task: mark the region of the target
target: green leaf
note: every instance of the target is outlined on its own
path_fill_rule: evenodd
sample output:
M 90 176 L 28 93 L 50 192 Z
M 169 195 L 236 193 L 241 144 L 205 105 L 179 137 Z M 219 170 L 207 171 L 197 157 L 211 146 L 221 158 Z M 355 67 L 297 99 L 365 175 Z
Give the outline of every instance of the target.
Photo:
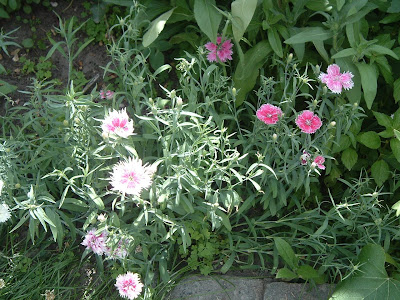
M 268 40 L 273 51 L 281 58 L 283 57 L 283 52 L 282 45 L 279 34 L 278 34 L 277 30 L 273 27 L 271 28 L 269 28 L 267 32 L 268 36 Z
M 353 166 L 354 166 L 358 159 L 358 155 L 356 151 L 354 150 L 355 149 L 349 148 L 345 150 L 344 150 L 341 156 L 341 160 L 345 167 L 349 170 L 351 170 Z
M 400 201 L 396 202 L 392 207 L 392 209 L 396 210 L 396 216 L 397 218 L 400 214 Z
M 323 41 L 332 37 L 333 36 L 332 32 L 326 30 L 321 27 L 305 27 L 307 28 L 303 28 L 301 32 L 295 35 L 284 41 L 287 44 L 295 44 L 308 42 L 313 41 Z
M 9 14 L 2 8 L 0 6 L 0 18 L 4 18 L 6 19 L 10 18 Z
M 361 83 L 363 90 L 364 94 L 364 98 L 366 102 L 368 109 L 371 109 L 374 100 L 376 96 L 377 90 L 377 76 L 375 68 L 373 65 L 369 65 L 365 63 L 357 63 L 356 65 L 359 71 L 359 73 L 361 77 Z
M 254 14 L 257 4 L 257 0 L 237 0 L 232 2 L 231 7 L 231 11 L 233 19 L 232 23 L 232 27 L 233 35 L 236 41 L 239 42 L 243 36 L 243 35 L 247 28 Z
M 21 43 L 24 48 L 32 48 L 34 46 L 34 42 L 33 39 L 29 38 L 27 38 L 23 40 L 22 43 Z
M 93 188 L 93 187 L 90 186 L 88 184 L 87 187 L 88 189 L 87 194 L 90 198 L 95 204 L 99 209 L 104 209 L 104 204 L 102 200 L 97 194 Z
M 164 13 L 154 20 L 151 22 L 150 27 L 147 31 L 143 36 L 143 45 L 144 47 L 148 47 L 151 43 L 153 43 L 162 31 L 164 28 L 165 24 L 173 12 L 175 8 L 172 9 Z
M 234 251 L 233 254 L 232 252 L 228 259 L 225 263 L 221 268 L 220 270 L 222 274 L 225 274 L 231 267 L 234 261 L 236 254 Z
M 394 279 L 388 277 L 385 267 L 385 251 L 381 246 L 373 244 L 368 244 L 362 249 L 358 258 L 359 262 L 356 266 L 359 266 L 359 271 L 356 271 L 354 275 L 338 284 L 333 294 L 330 299 L 335 300 L 371 300 L 375 299 L 384 300 L 395 300 L 400 299 L 400 282 Z
M 373 111 L 373 113 L 378 122 L 378 124 L 384 127 L 386 127 L 386 129 L 389 129 L 393 127 L 393 119 L 389 116 L 385 114 L 378 112 Z
M 247 93 L 252 90 L 255 84 L 259 74 L 259 70 L 263 65 L 265 60 L 269 54 L 273 50 L 267 41 L 261 41 L 249 50 L 244 54 L 244 62 L 239 62 L 237 67 L 233 78 L 235 87 L 238 91 L 236 98 L 236 107 L 242 104 L 245 98 Z
M 6 95 L 13 92 L 17 90 L 17 86 L 8 83 L 8 82 L 1 80 L 0 81 L 0 96 L 4 95 L 2 94 Z
M 399 131 L 395 129 L 393 129 L 393 132 L 396 138 L 400 141 L 400 131 Z
M 216 10 L 215 5 L 215 0 L 195 0 L 194 5 L 194 15 L 197 23 L 200 28 L 208 37 L 212 43 L 216 43 L 218 33 L 219 25 L 222 19 L 222 15 Z
M 382 186 L 382 185 L 389 177 L 390 173 L 388 164 L 383 160 L 377 160 L 371 167 L 371 174 L 378 186 Z
M 286 241 L 279 237 L 274 237 L 274 242 L 279 254 L 282 258 L 288 265 L 293 270 L 297 269 L 298 265 L 298 259 L 290 245 Z
M 399 78 L 394 82 L 393 91 L 393 95 L 395 102 L 398 102 L 400 99 L 400 78 Z
M 18 6 L 18 4 L 16 0 L 8 0 L 8 5 L 11 9 L 12 10 L 16 10 Z
M 351 48 L 347 48 L 347 49 L 342 50 L 337 53 L 330 58 L 336 59 L 337 58 L 341 58 L 351 56 L 357 55 L 357 51 L 355 49 Z
M 367 49 L 375 52 L 379 54 L 388 55 L 396 59 L 399 59 L 395 52 L 394 52 L 390 49 L 386 47 L 379 45 L 374 44 L 374 45 L 369 46 Z
M 302 265 L 297 269 L 297 273 L 299 277 L 305 280 L 314 280 L 316 283 L 321 284 L 324 282 L 324 278 L 318 273 L 319 272 L 309 265 Z
M 317 41 L 313 41 L 313 43 L 316 49 L 323 59 L 328 63 L 329 63 L 330 59 L 328 54 L 325 48 L 324 43 L 323 41 L 315 40 Z
M 376 132 L 372 131 L 367 131 L 369 132 L 366 132 L 359 134 L 358 139 L 359 142 L 363 144 L 367 147 L 373 149 L 377 149 L 380 147 L 381 143 L 380 137 Z
M 400 161 L 400 141 L 398 138 L 394 138 L 390 140 L 390 146 L 393 153 L 393 154 L 399 163 Z
M 297 278 L 298 278 L 297 274 L 293 272 L 287 268 L 283 268 L 279 269 L 276 275 L 276 278 L 279 279 L 284 279 L 291 280 Z

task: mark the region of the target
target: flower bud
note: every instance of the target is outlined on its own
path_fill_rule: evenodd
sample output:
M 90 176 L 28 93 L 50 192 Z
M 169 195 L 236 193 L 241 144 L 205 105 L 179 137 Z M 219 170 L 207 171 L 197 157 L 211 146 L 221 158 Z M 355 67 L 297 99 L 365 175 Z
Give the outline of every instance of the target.
M 232 95 L 235 97 L 237 93 L 236 87 L 235 89 L 233 86 L 232 91 Z
M 183 103 L 183 102 L 182 98 L 178 96 L 176 99 L 176 104 L 178 108 L 181 108 Z
M 315 73 L 318 74 L 320 73 L 320 67 L 321 66 L 317 65 L 315 67 Z
M 288 65 L 292 60 L 293 58 L 293 53 L 290 53 L 288 56 L 287 61 Z
M 318 101 L 317 100 L 313 100 L 313 106 L 316 107 L 317 107 L 318 103 Z
M 80 124 L 80 119 L 76 117 L 75 116 L 74 121 L 75 123 Z
M 278 137 L 278 136 L 275 132 L 272 137 L 273 141 L 276 142 Z
M 356 101 L 353 105 L 353 108 L 357 109 L 356 108 L 358 107 L 358 103 Z
M 323 95 L 326 95 L 328 91 L 328 90 L 327 86 L 324 86 L 323 89 Z
M 63 126 L 67 127 L 69 124 L 68 120 L 64 120 L 63 122 Z
M 16 189 L 18 189 L 22 186 L 18 183 L 16 183 L 15 186 Z
M 336 126 L 336 122 L 334 121 L 333 120 L 330 124 L 331 127 L 335 127 Z
M 104 132 L 102 133 L 102 137 L 104 140 L 108 140 L 109 136 L 108 132 Z

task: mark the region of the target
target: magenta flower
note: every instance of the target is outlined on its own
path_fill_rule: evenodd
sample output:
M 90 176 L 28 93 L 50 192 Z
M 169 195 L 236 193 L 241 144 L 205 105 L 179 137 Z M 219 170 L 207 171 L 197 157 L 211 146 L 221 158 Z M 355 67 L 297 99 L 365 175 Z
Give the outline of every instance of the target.
M 311 156 L 307 151 L 303 150 L 303 154 L 300 156 L 301 164 L 302 165 L 307 165 L 308 160 L 312 157 Z
M 109 100 L 113 98 L 114 94 L 114 92 L 110 90 L 108 90 L 105 92 L 104 90 L 100 90 L 100 98 L 103 99 L 107 99 Z
M 311 111 L 310 110 L 306 110 L 301 113 L 301 114 L 297 116 L 295 122 L 302 132 L 307 133 L 314 133 L 322 126 L 322 122 L 320 118 Z
M 214 62 L 213 61 L 217 62 L 217 58 L 218 56 L 218 61 L 224 62 L 228 60 L 232 60 L 232 56 L 231 56 L 233 53 L 232 48 L 233 44 L 232 44 L 230 39 L 225 41 L 221 44 L 222 40 L 222 38 L 221 37 L 217 37 L 217 44 L 211 43 L 213 42 L 207 42 L 209 43 L 205 44 L 205 48 L 210 51 L 207 56 L 207 58 L 210 62 Z
M 337 94 L 341 93 L 342 89 L 343 88 L 347 90 L 351 89 L 354 85 L 352 78 L 354 77 L 352 73 L 348 72 L 340 73 L 340 68 L 337 64 L 333 64 L 328 66 L 327 70 L 327 74 L 322 72 L 319 76 L 319 78 L 321 82 L 326 84 L 329 89 L 334 93 L 338 93 Z
M 133 273 L 128 271 L 126 274 L 120 274 L 116 279 L 116 283 L 115 285 L 118 289 L 120 296 L 126 298 L 131 299 L 129 300 L 135 299 L 139 296 L 142 291 L 143 286 L 144 286 L 140 281 L 139 275 L 137 273 Z
M 325 158 L 321 156 L 317 156 L 314 160 L 315 165 L 320 169 L 323 170 L 325 170 L 325 166 L 323 165 L 325 161 Z
M 134 129 L 133 128 L 133 121 L 129 119 L 129 117 L 126 112 L 126 109 L 118 111 L 114 110 L 109 112 L 108 116 L 102 121 L 102 125 L 103 135 L 114 137 L 117 136 L 125 138 L 133 134 Z
M 270 125 L 275 124 L 279 121 L 278 117 L 282 115 L 282 111 L 279 107 L 269 104 L 264 104 L 257 110 L 256 114 L 257 118 L 265 123 Z
M 81 244 L 87 247 L 85 248 L 88 249 L 92 250 L 95 254 L 102 255 L 105 253 L 107 254 L 108 253 L 108 249 L 106 245 L 107 236 L 107 232 L 104 231 L 99 234 L 96 235 L 97 228 L 92 228 L 86 235 L 83 242 Z
M 111 175 L 111 183 L 114 190 L 124 193 L 139 196 L 142 190 L 147 188 L 151 186 L 152 178 L 154 171 L 151 166 L 142 165 L 142 161 L 139 159 L 130 158 L 126 161 L 120 162 L 114 166 Z

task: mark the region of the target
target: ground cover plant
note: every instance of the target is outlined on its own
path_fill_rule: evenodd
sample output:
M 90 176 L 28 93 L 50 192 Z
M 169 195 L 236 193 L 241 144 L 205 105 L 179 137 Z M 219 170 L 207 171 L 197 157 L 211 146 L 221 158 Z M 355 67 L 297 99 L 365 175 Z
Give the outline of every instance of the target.
M 75 17 L 65 20 L 61 15 L 39 64 L 24 58 L 24 72 L 36 75 L 23 93 L 27 99 L 19 105 L 2 89 L 4 112 L 0 119 L 0 225 L 2 240 L 0 267 L 0 295 L 8 299 L 64 299 L 168 299 L 168 293 L 181 278 L 192 271 L 206 275 L 225 273 L 231 270 L 266 271 L 277 279 L 317 284 L 338 283 L 332 299 L 346 299 L 357 293 L 359 299 L 399 299 L 399 191 L 400 141 L 399 78 L 400 34 L 395 30 L 400 14 L 398 1 L 255 1 L 117 1 L 105 0 L 85 3 L 93 18 L 80 24 Z M 76 75 L 76 62 L 93 42 L 106 43 L 109 58 L 102 76 L 115 79 L 108 85 L 99 86 Z M 51 78 L 52 63 L 48 63 L 55 54 L 63 57 L 68 72 L 64 82 Z M 6 56 L 15 44 L 12 31 L 0 35 L 1 48 Z M 106 8 L 113 12 L 110 24 L 98 30 L 93 29 Z M 42 277 L 43 286 L 32 281 L 32 288 L 18 287 L 18 281 Z M 82 41 L 77 37 L 85 29 L 89 36 Z M 104 28 L 109 39 L 101 39 Z M 84 279 L 75 270 L 84 270 Z

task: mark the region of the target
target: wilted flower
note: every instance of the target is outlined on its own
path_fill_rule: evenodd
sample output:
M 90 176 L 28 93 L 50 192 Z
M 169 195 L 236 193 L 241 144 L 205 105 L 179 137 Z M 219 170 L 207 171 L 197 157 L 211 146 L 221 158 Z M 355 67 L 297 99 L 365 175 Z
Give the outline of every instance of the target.
M 0 223 L 4 223 L 5 222 L 12 217 L 11 216 L 11 215 L 8 204 L 3 203 L 1 204 L 0 205 Z
M 321 156 L 317 156 L 314 160 L 314 162 L 319 169 L 324 170 L 325 170 L 325 166 L 323 165 L 325 161 L 325 158 Z
M 307 133 L 314 133 L 322 126 L 322 122 L 320 118 L 311 111 L 307 110 L 306 110 L 301 113 L 301 114 L 297 116 L 295 122 L 302 132 Z
M 229 39 L 225 41 L 221 44 L 222 40 L 221 36 L 217 37 L 217 44 L 211 43 L 213 42 L 207 42 L 209 43 L 205 44 L 205 48 L 210 51 L 208 55 L 207 54 L 207 58 L 210 62 L 217 61 L 217 55 L 219 61 L 224 62 L 228 60 L 232 60 L 232 56 L 231 56 L 233 53 L 232 48 L 233 44 L 232 44 L 230 39 Z
M 56 296 L 55 296 L 54 292 L 54 288 L 53 290 L 46 290 L 44 294 L 40 294 L 45 297 L 45 300 L 54 300 Z
M 126 161 L 120 162 L 114 166 L 111 175 L 111 183 L 113 187 L 113 190 L 119 191 L 123 193 L 139 196 L 142 190 L 150 187 L 152 182 L 152 178 L 154 171 L 151 165 L 150 166 L 142 165 L 142 161 L 139 159 L 130 158 Z
M 124 258 L 128 255 L 128 251 L 127 251 L 129 244 L 127 240 L 125 239 L 121 239 L 118 243 L 114 250 L 113 248 L 112 250 L 110 247 L 107 255 L 112 258 Z
M 4 288 L 5 287 L 5 283 L 4 279 L 0 279 L 0 289 Z
M 133 273 L 128 271 L 126 274 L 120 274 L 116 279 L 116 283 L 115 285 L 118 289 L 120 296 L 126 298 L 131 299 L 129 300 L 135 299 L 139 296 L 142 291 L 143 286 L 144 286 L 140 281 L 139 275 L 137 273 Z
M 257 110 L 256 114 L 257 118 L 265 123 L 271 125 L 271 124 L 275 124 L 279 121 L 278 117 L 282 115 L 282 111 L 279 107 L 269 104 L 264 104 Z
M 103 135 L 111 136 L 116 135 L 125 138 L 133 134 L 134 129 L 133 128 L 133 121 L 129 119 L 129 117 L 126 112 L 126 109 L 123 109 L 119 111 L 114 110 L 109 112 L 108 116 L 102 121 L 102 125 Z
M 302 165 L 307 165 L 308 160 L 312 157 L 311 156 L 307 151 L 303 150 L 303 154 L 300 156 L 301 164 Z
M 109 250 L 108 249 L 106 245 L 107 236 L 107 232 L 104 231 L 99 234 L 96 235 L 97 228 L 92 228 L 86 235 L 83 242 L 81 244 L 87 247 L 85 248 L 87 249 L 91 249 L 95 254 L 102 255 L 105 253 L 107 254 Z
M 100 98 L 103 99 L 107 99 L 109 100 L 113 98 L 114 94 L 114 92 L 110 90 L 108 90 L 105 92 L 104 90 L 100 90 Z
M 347 90 L 351 89 L 354 85 L 354 82 L 352 81 L 353 75 L 351 72 L 348 72 L 340 73 L 340 68 L 337 64 L 333 64 L 328 66 L 327 70 L 327 74 L 322 72 L 320 73 L 319 78 L 321 82 L 326 84 L 327 86 L 333 93 L 337 93 L 337 94 L 341 93 L 342 89 L 343 88 Z

